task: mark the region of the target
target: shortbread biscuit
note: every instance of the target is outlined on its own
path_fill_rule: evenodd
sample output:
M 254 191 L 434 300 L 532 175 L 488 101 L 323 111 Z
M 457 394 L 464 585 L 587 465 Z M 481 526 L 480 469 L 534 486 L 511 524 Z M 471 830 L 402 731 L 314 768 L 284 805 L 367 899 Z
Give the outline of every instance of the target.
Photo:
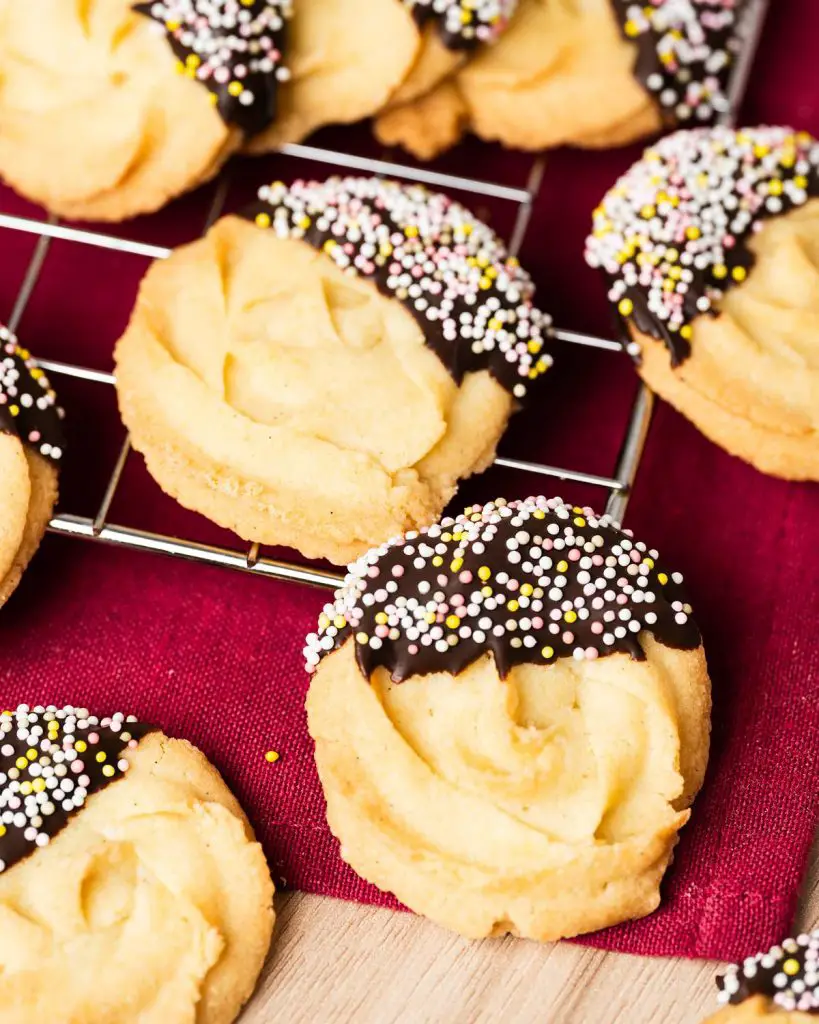
M 220 14 L 205 0 L 173 0 L 140 4 L 127 0 L 43 0 L 36 4 L 0 0 L 0 175 L 16 189 L 56 213 L 72 219 L 118 220 L 159 208 L 170 199 L 212 177 L 243 140 L 244 131 L 265 126 L 275 113 L 275 87 L 282 72 L 276 44 L 280 34 L 280 11 L 290 5 L 284 0 L 246 4 L 229 0 Z M 260 58 L 247 58 L 246 48 L 269 43 Z M 242 11 L 252 19 L 237 31 L 235 26 Z
M 653 133 L 663 125 L 705 123 L 728 108 L 727 86 L 738 42 L 739 13 L 744 5 L 718 0 L 695 4 L 664 0 L 643 7 L 623 0 L 521 0 L 509 26 L 494 45 L 483 48 L 431 93 L 416 95 L 415 102 L 388 111 L 377 120 L 376 133 L 385 144 L 400 144 L 426 160 L 450 145 L 468 128 L 482 138 L 520 149 L 538 150 L 568 143 L 588 147 L 616 146 Z
M 354 122 L 371 116 L 384 105 L 415 64 L 422 42 L 418 29 L 401 0 L 297 0 L 289 27 L 287 62 L 288 80 L 281 87 L 278 117 L 267 129 L 249 140 L 247 149 L 254 154 L 276 149 L 286 143 L 298 142 L 322 125 Z
M 119 714 L 100 719 L 81 709 L 23 706 L 0 717 L 0 821 L 0 968 L 0 1023 L 59 1019 L 64 1024 L 107 1024 L 135 1021 L 145 1024 L 231 1024 L 252 991 L 268 949 L 273 923 L 273 887 L 264 856 L 242 811 L 217 772 L 196 748 Z
M 708 1019 L 708 1024 L 741 1024 L 753 1021 L 764 1021 L 768 1024 L 809 1024 L 819 1011 L 819 929 L 786 940 L 766 952 L 748 958 L 741 964 L 733 965 L 717 980 L 719 988 L 718 1001 L 725 1008 Z
M 412 13 L 422 35 L 419 53 L 406 78 L 390 98 L 390 106 L 406 104 L 428 93 L 465 63 L 470 53 L 483 45 L 492 45 L 506 29 L 518 4 L 518 0 L 438 0 L 400 0 Z
M 14 335 L 0 324 L 0 607 L 9 598 L 43 537 L 57 499 L 58 467 L 63 455 L 64 441 L 61 423 L 62 414 L 47 378 L 34 364 L 28 352 L 20 348 Z
M 152 475 L 170 495 L 248 540 L 294 547 L 306 554 L 344 563 L 397 533 L 436 519 L 461 479 L 489 465 L 511 412 L 551 361 L 544 348 L 551 321 L 532 304 L 533 284 L 495 235 L 464 208 L 441 195 L 379 179 L 349 178 L 266 188 L 244 217 L 225 217 L 202 239 L 154 265 L 144 279 L 130 325 L 116 349 L 117 388 L 122 416 Z
M 331 829 L 341 842 L 341 855 L 363 878 L 394 894 L 410 908 L 470 938 L 512 933 L 544 941 L 575 935 L 648 914 L 658 906 L 660 883 L 705 772 L 709 737 L 710 687 L 700 638 L 678 575 L 664 568 L 657 555 L 607 519 L 555 499 L 533 498 L 518 502 L 496 501 L 384 545 L 356 562 L 304 648 L 311 685 L 306 708 Z
M 697 425 L 711 439 L 764 472 L 791 479 L 819 479 L 819 146 L 810 136 L 779 128 L 742 129 L 713 128 L 675 134 L 654 147 L 611 189 L 594 215 L 594 232 L 587 244 L 587 261 L 603 269 L 609 283 L 609 297 L 629 336 L 643 379 Z

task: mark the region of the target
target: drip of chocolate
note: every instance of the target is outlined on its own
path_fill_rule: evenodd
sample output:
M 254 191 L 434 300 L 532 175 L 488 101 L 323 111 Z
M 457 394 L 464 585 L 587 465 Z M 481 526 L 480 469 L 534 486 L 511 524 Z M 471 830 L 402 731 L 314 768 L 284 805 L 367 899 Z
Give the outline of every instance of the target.
M 6 870 L 49 842 L 85 804 L 89 796 L 122 777 L 128 768 L 127 754 L 141 739 L 156 728 L 119 713 L 101 720 L 82 709 L 20 705 L 14 712 L 6 711 L 0 715 L 0 872 Z
M 279 237 L 304 241 L 324 253 L 343 271 L 369 278 L 383 294 L 401 301 L 416 319 L 428 344 L 458 384 L 468 372 L 486 370 L 519 400 L 526 395 L 528 383 L 543 374 L 552 362 L 543 345 L 551 335 L 551 319 L 533 305 L 534 285 L 494 232 L 457 202 L 417 185 L 405 185 L 378 178 L 329 178 L 325 183 L 297 181 L 290 187 L 278 182 L 259 190 L 259 200 L 240 214 Z
M 819 145 L 811 136 L 784 128 L 733 129 L 717 127 L 677 132 L 656 144 L 611 188 L 593 215 L 593 233 L 586 241 L 586 260 L 592 266 L 602 269 L 610 283 L 608 295 L 627 333 L 630 327 L 665 343 L 675 368 L 690 355 L 694 321 L 701 315 L 718 315 L 718 304 L 726 288 L 743 283 L 755 262 L 748 244 L 766 219 L 782 215 L 819 195 Z
M 665 568 L 657 555 L 606 516 L 598 517 L 591 510 L 540 497 L 508 503 L 502 500 L 466 509 L 461 516 L 387 542 L 353 564 L 333 603 L 324 607 L 317 632 L 308 636 L 305 652 L 308 673 L 314 671 L 322 658 L 352 637 L 361 671 L 367 679 L 378 667 L 386 667 L 395 682 L 442 670 L 456 675 L 489 651 L 502 678 L 517 664 L 549 664 L 560 658 L 591 659 L 622 652 L 638 660 L 645 658 L 639 634 L 650 631 L 661 644 L 681 649 L 695 649 L 701 641 L 682 584 L 682 576 Z
M 178 71 L 206 87 L 223 120 L 250 135 L 263 131 L 274 121 L 277 113 L 277 95 L 279 83 L 289 78 L 289 73 L 282 63 L 287 41 L 287 22 L 292 15 L 293 0 L 155 0 L 134 4 L 134 11 L 152 19 L 165 33 L 172 50 L 179 62 Z
M 611 0 L 623 35 L 637 46 L 637 58 L 634 70 L 635 77 L 657 100 L 666 125 L 708 124 L 730 108 L 728 87 L 736 56 L 741 48 L 741 14 L 748 0 L 655 0 L 650 4 L 636 4 L 631 0 Z
M 452 50 L 472 50 L 484 43 L 490 43 L 496 40 L 506 28 L 520 0 L 401 0 L 410 9 L 417 24 L 423 28 L 427 23 L 434 22 L 444 46 Z
M 819 929 L 812 932 L 784 940 L 781 945 L 772 947 L 768 952 L 749 957 L 741 964 L 731 966 L 724 975 L 717 978 L 719 1003 L 736 1005 L 759 995 L 773 1003 L 776 1008 L 790 1012 L 819 1014 Z
M 15 336 L 4 326 L 0 324 L 0 432 L 16 435 L 26 446 L 54 463 L 60 462 L 65 448 L 65 442 L 62 424 L 63 410 L 56 405 L 56 397 L 44 372 L 37 366 L 30 353 L 20 347 Z

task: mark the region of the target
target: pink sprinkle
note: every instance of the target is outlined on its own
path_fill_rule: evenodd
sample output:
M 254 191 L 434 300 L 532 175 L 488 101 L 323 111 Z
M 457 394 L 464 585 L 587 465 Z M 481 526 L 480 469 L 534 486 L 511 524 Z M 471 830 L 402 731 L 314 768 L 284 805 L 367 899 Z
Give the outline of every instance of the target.
M 89 743 L 94 744 L 99 743 L 99 736 L 96 732 L 88 733 L 87 739 Z
M 604 629 L 603 624 L 599 622 L 593 622 L 590 627 L 592 632 L 593 633 L 598 635 L 603 633 Z
M 75 759 L 71 764 L 71 769 L 74 773 L 78 774 L 82 772 L 85 766 L 81 759 Z
M 413 643 L 413 644 L 408 645 L 408 653 L 413 656 L 417 654 L 419 649 L 417 645 Z
M 473 575 L 469 570 L 465 570 L 459 574 L 459 579 L 461 583 L 468 584 L 473 581 Z
M 373 565 L 368 568 L 367 573 L 368 577 L 372 578 L 376 578 L 380 574 L 380 570 L 377 566 Z
M 392 574 L 396 577 L 400 577 L 404 575 L 404 567 L 401 565 L 395 565 L 392 570 Z
M 588 647 L 585 651 L 585 656 L 587 660 L 596 660 L 598 656 L 598 651 L 592 647 Z
M 544 622 L 542 618 L 538 616 L 532 618 L 531 622 L 532 624 L 532 628 L 537 630 L 543 628 Z
M 569 631 L 565 631 L 562 635 L 562 639 L 565 644 L 569 644 L 573 643 L 574 639 L 574 634 Z
M 451 597 L 450 602 L 453 607 L 457 607 L 465 603 L 465 597 L 461 594 L 456 594 Z
M 604 558 L 601 554 L 596 554 L 592 556 L 592 562 L 594 566 L 600 566 L 604 564 Z
M 381 638 L 385 638 L 388 636 L 389 632 L 388 626 L 381 624 L 376 626 L 375 633 L 377 637 Z
M 577 561 L 580 559 L 581 555 L 580 551 L 576 548 L 573 548 L 568 555 L 568 559 L 571 561 Z

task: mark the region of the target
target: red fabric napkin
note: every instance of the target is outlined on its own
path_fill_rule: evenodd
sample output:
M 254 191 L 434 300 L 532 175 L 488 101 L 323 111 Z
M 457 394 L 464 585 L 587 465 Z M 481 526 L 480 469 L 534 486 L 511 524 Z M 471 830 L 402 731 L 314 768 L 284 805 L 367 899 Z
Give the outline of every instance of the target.
M 819 487 L 771 480 L 720 451 L 668 407 L 657 411 L 627 523 L 686 575 L 707 647 L 715 696 L 713 749 L 708 778 L 665 884 L 663 907 L 649 918 L 590 937 L 591 944 L 638 953 L 736 958 L 768 945 L 787 933 L 819 806 L 819 638 Z M 397 906 L 343 865 L 327 828 L 302 706 L 308 682 L 302 668 L 301 645 L 326 597 L 326 593 L 150 554 L 132 553 L 54 536 L 48 538 L 16 596 L 0 615 L 0 694 L 6 706 L 22 701 L 84 704 L 102 713 L 126 709 L 196 743 L 216 763 L 249 812 L 279 884 L 370 903 Z M 604 474 L 611 472 L 636 384 L 626 357 L 560 347 L 539 398 L 514 424 L 501 451 Z M 109 369 L 113 344 L 125 323 L 146 260 L 58 242 L 51 249 L 20 326 L 21 337 L 38 355 Z M 608 319 L 601 280 L 582 263 L 582 244 L 593 205 L 638 150 L 605 154 L 559 153 L 551 157 L 523 255 L 539 283 L 541 300 L 562 326 L 607 331 Z M 776 0 L 745 108 L 746 122 L 791 123 L 819 134 L 819 10 L 813 0 Z M 71 446 L 63 475 L 63 512 L 94 514 L 122 438 L 111 387 L 56 378 L 67 410 Z M 109 521 L 239 548 L 236 540 L 165 498 L 132 455 Z M 173 245 L 199 233 L 212 195 L 211 186 L 153 217 L 120 227 L 121 234 Z M 522 496 L 544 488 L 601 507 L 603 492 L 495 470 L 464 486 L 456 504 L 497 495 Z M 523 185 L 531 158 L 471 143 L 440 163 L 443 168 Z M 1 231 L 0 319 L 7 319 L 35 241 L 30 236 Z M 228 207 L 235 208 L 263 181 L 310 172 L 302 163 L 274 157 L 235 164 Z M 504 231 L 515 211 L 508 205 L 471 202 Z M 5 190 L 0 193 L 0 210 L 41 217 L 42 213 Z M 366 132 L 328 134 L 320 141 L 372 149 Z M 264 760 L 269 749 L 281 753 L 277 764 Z

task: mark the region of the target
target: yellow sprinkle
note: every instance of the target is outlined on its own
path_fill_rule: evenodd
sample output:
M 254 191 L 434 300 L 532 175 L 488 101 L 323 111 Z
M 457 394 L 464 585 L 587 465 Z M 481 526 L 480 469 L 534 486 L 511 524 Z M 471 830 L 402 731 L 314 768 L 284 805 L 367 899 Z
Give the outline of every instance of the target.
M 38 754 L 37 750 L 33 748 L 29 748 L 26 752 L 27 757 L 31 762 L 37 759 Z
M 429 624 L 434 624 L 436 620 L 436 616 L 435 612 L 428 612 L 425 616 L 425 621 Z
M 443 563 L 443 556 L 437 555 L 432 558 L 431 563 L 434 567 L 440 567 Z
M 799 962 L 796 959 L 790 958 L 783 962 L 782 969 L 785 974 L 791 976 L 795 975 L 799 972 L 800 968 Z
M 629 316 L 633 311 L 633 303 L 631 299 L 627 298 L 623 298 L 618 305 L 618 311 L 623 316 Z
M 405 235 L 410 238 L 418 236 L 419 232 L 417 226 L 412 225 L 408 225 L 404 230 Z
M 312 222 L 309 216 L 304 215 L 296 221 L 296 226 L 304 230 L 310 227 Z
M 528 583 L 524 583 L 520 589 L 523 596 L 527 597 L 531 596 L 534 590 L 533 586 Z
M 503 322 L 496 317 L 494 317 L 488 321 L 488 329 L 495 331 L 501 330 L 503 326 Z
M 686 324 L 681 327 L 679 332 L 682 338 L 686 340 L 690 340 L 693 335 L 693 330 L 690 325 Z
M 519 609 L 519 603 L 516 599 L 511 599 L 507 604 L 507 610 L 514 612 Z
M 191 52 L 186 58 L 186 63 L 188 67 L 197 68 L 201 65 L 201 58 L 196 54 Z
M 577 527 L 582 527 L 586 526 L 586 520 L 582 517 L 579 516 L 574 519 L 574 525 L 579 526 Z
M 382 625 L 388 623 L 388 617 L 386 613 L 382 611 L 383 612 L 378 612 L 375 616 L 375 623 Z
M 778 178 L 770 181 L 768 187 L 769 194 L 776 196 L 782 195 L 783 191 L 783 182 Z
M 102 773 L 105 777 L 109 778 L 114 776 L 115 772 L 114 766 L 108 764 L 103 766 Z
M 541 652 L 542 656 L 546 659 L 553 657 L 554 653 L 554 649 L 548 645 L 543 648 Z
M 103 751 L 99 751 L 96 755 L 95 759 L 99 764 L 107 760 L 107 754 Z
M 21 770 L 28 767 L 28 760 L 24 757 L 18 757 L 15 762 L 16 767 Z
M 274 750 L 270 750 L 265 753 L 265 760 L 269 763 L 274 763 L 279 760 L 280 756 L 278 752 Z
M 656 210 L 654 206 L 650 204 L 645 204 L 640 211 L 641 217 L 647 220 L 652 218 L 655 214 Z
M 82 753 L 87 750 L 87 746 L 86 742 L 82 740 L 79 740 L 75 743 L 74 748 L 77 752 Z
M 545 512 L 540 509 L 536 509 L 532 514 L 535 519 L 541 520 L 545 518 Z
M 6 826 L 1 824 L 0 825 L 0 837 L 4 836 L 6 833 Z
M 640 34 L 640 28 L 637 22 L 632 19 L 628 19 L 624 25 L 624 31 L 627 36 L 634 38 Z
M 484 581 L 488 580 L 491 576 L 491 569 L 487 566 L 481 566 L 478 570 L 477 574 L 479 578 Z
M 218 95 L 215 93 L 208 93 L 208 101 L 212 106 L 216 106 L 218 103 Z
M 333 624 L 337 629 L 341 629 L 347 624 L 345 616 L 340 614 L 335 616 L 333 620 Z
M 180 28 L 181 24 L 179 21 L 173 20 L 166 20 L 165 24 L 166 30 L 170 32 L 174 32 Z
M 556 568 L 559 573 L 563 573 L 567 571 L 568 567 L 568 561 L 562 560 L 557 564 Z
M 264 212 L 261 212 L 256 215 L 255 222 L 258 226 L 265 229 L 270 227 L 271 223 L 271 219 L 270 215 Z
M 732 276 L 736 282 L 740 282 L 745 280 L 747 276 L 747 272 L 745 268 L 741 266 L 738 266 L 732 269 Z
M 794 176 L 794 183 L 797 187 L 802 189 L 807 188 L 808 184 L 808 180 L 805 176 L 801 175 Z
M 721 264 L 715 265 L 712 272 L 714 277 L 718 279 L 723 279 L 727 276 L 728 272 L 727 267 Z
M 229 83 L 227 91 L 230 95 L 234 97 L 238 97 L 243 91 L 243 87 L 241 83 L 235 80 Z
M 32 783 L 29 781 L 24 781 L 20 786 L 20 792 L 24 795 L 30 795 L 33 790 Z
M 654 568 L 655 564 L 654 560 L 650 557 L 646 557 L 643 562 L 649 569 Z
M 568 610 L 564 616 L 564 620 L 568 623 L 574 623 L 577 619 L 577 613 L 573 610 Z
M 537 354 L 542 348 L 542 342 L 538 340 L 532 339 L 527 344 L 527 348 L 529 352 L 533 354 Z
M 661 585 L 664 585 L 668 583 L 668 578 L 667 574 L 660 572 L 657 578 Z
M 481 590 L 481 595 L 484 597 L 488 597 L 492 596 L 493 592 L 492 587 L 488 586 L 484 586 Z
M 359 645 L 366 645 L 369 638 L 367 634 L 363 632 L 358 632 L 355 637 L 356 641 Z
M 38 777 L 33 781 L 32 786 L 33 790 L 38 793 L 44 791 L 46 787 L 46 783 L 44 778 Z
M 445 621 L 447 626 L 451 629 L 457 629 L 460 625 L 460 618 L 456 615 L 453 614 L 448 616 Z
M 491 279 L 486 276 L 482 276 L 479 280 L 478 284 L 481 290 L 488 290 L 491 286 Z

